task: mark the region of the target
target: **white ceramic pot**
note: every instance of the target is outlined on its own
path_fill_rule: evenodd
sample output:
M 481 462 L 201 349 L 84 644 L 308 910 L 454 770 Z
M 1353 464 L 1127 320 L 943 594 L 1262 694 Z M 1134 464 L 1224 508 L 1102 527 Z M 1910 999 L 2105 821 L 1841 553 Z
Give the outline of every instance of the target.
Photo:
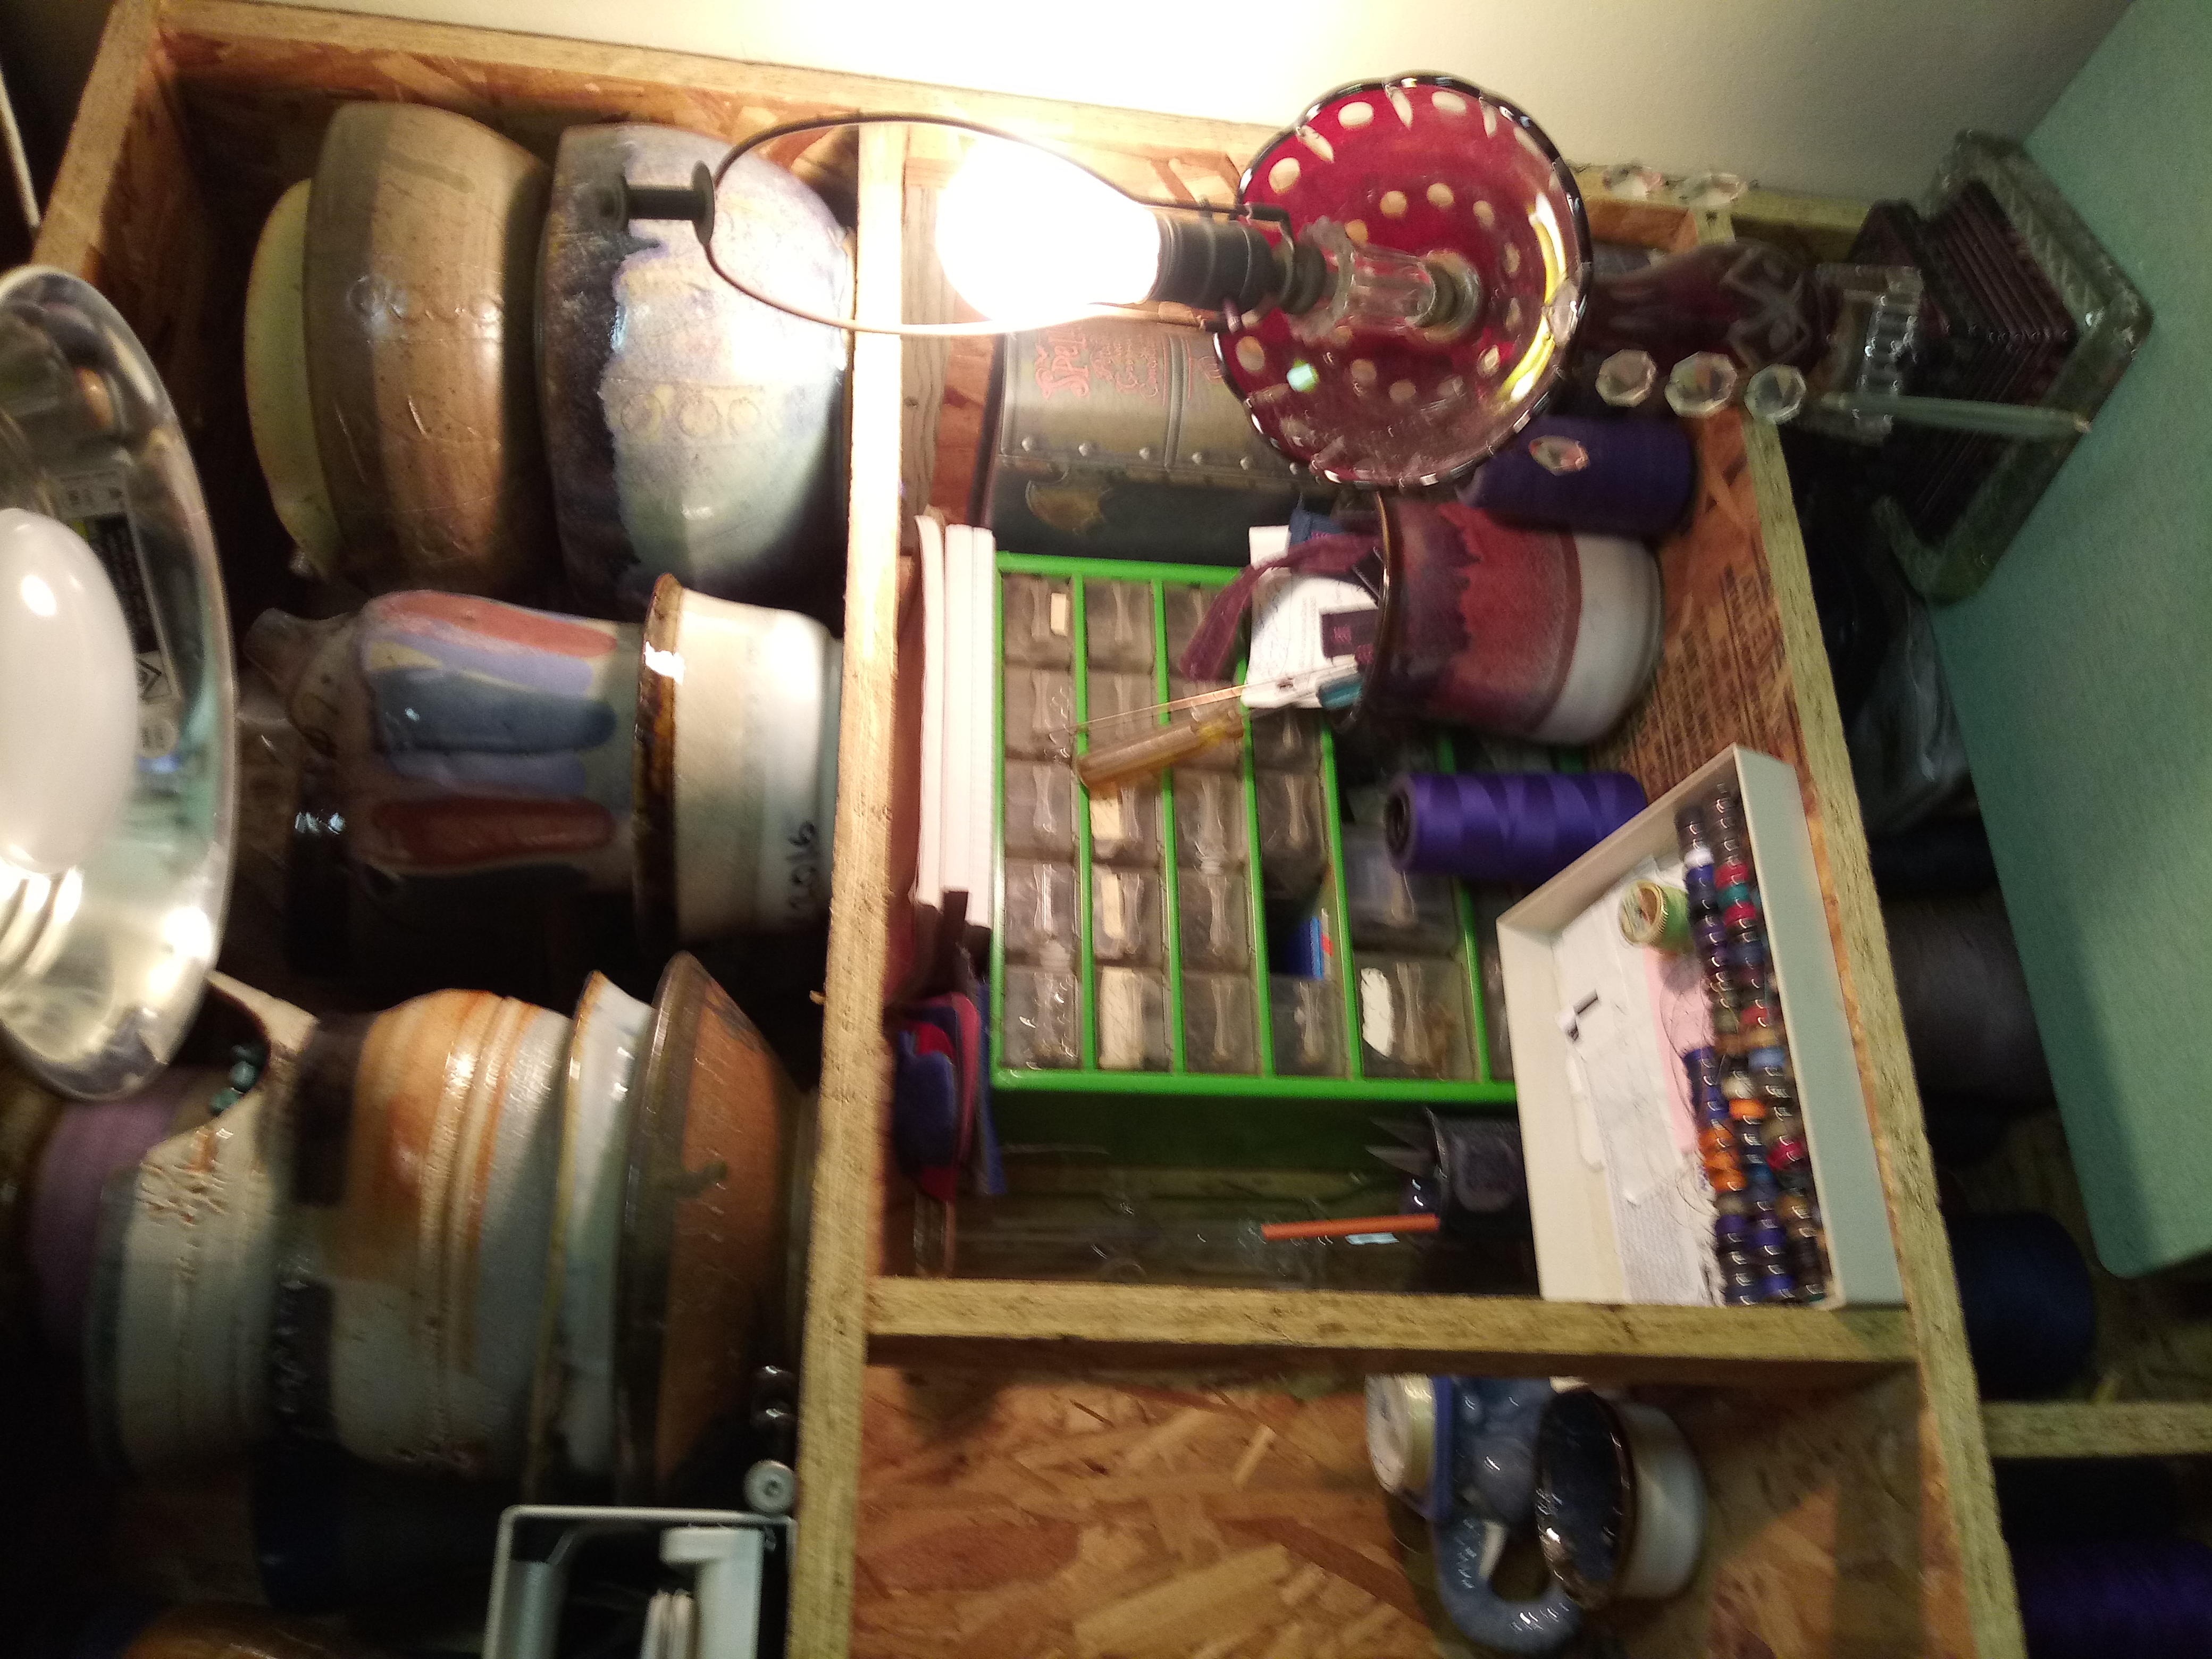
M 280 1224 L 292 1155 L 291 1106 L 297 1060 L 314 1023 L 298 1009 L 214 975 L 210 986 L 259 1021 L 270 1058 L 254 1088 L 222 1115 L 155 1146 L 131 1176 L 112 1182 L 104 1199 L 86 1335 L 86 1375 L 93 1431 L 111 1461 L 139 1475 L 188 1470 L 240 1453 L 270 1427 L 268 1352 Z
M 1531 738 L 1540 744 L 1581 744 L 1594 742 L 1612 728 L 1649 683 L 1657 665 L 1663 641 L 1663 602 L 1657 563 L 1641 544 L 1621 537 L 1577 532 L 1570 536 L 1579 572 L 1581 601 L 1569 663 L 1555 702 Z
M 693 941 L 730 933 L 786 931 L 820 919 L 829 902 L 842 648 L 820 624 L 797 614 L 712 599 L 661 578 L 647 622 L 639 689 L 634 834 L 638 908 L 648 939 Z
M 339 1440 L 353 1454 L 374 1462 L 480 1478 L 515 1472 L 522 1462 L 547 1278 L 570 1020 L 539 1007 L 483 993 L 448 991 L 416 998 L 380 1016 L 368 1031 L 356 1071 L 341 1206 L 327 1227 L 322 1275 L 331 1291 L 329 1403 Z

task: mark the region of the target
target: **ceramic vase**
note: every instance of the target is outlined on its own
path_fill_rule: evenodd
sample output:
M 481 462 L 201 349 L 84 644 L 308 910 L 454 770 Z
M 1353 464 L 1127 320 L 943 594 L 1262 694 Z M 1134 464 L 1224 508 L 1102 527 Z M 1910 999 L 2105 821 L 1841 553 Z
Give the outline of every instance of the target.
M 283 690 L 293 724 L 335 764 L 349 852 L 357 862 L 393 881 L 515 878 L 634 893 L 647 935 L 665 945 L 736 932 L 779 932 L 818 921 L 827 906 L 842 648 L 811 618 L 689 594 L 669 580 L 649 628 L 563 617 L 463 596 L 423 592 L 384 595 L 348 621 L 313 624 L 274 611 L 256 620 L 244 649 Z
M 830 620 L 842 585 L 841 433 L 848 343 L 838 331 L 789 316 L 737 292 L 714 273 L 689 224 L 623 220 L 621 185 L 687 184 L 699 165 L 714 168 L 728 151 L 726 139 L 666 127 L 627 125 L 570 127 L 560 138 L 544 229 L 539 301 L 540 398 L 563 558 L 580 599 L 593 613 L 641 617 L 660 574 L 714 598 L 796 609 Z M 757 153 L 741 159 L 720 181 L 713 236 L 723 267 L 767 294 L 826 315 L 849 309 L 851 274 L 842 229 L 816 193 Z
M 1361 709 L 1423 718 L 1546 744 L 1581 744 L 1604 735 L 1641 694 L 1658 665 L 1664 613 L 1657 566 L 1641 544 L 1616 537 L 1517 528 L 1462 504 L 1385 495 L 1382 519 L 1386 578 L 1373 659 L 1362 690 Z
M 544 164 L 516 144 L 468 118 L 417 103 L 354 102 L 339 106 L 326 131 L 305 211 L 301 285 L 306 368 L 322 480 L 342 544 L 339 573 L 371 592 L 419 586 L 513 597 L 535 591 L 550 574 L 552 523 L 537 411 L 532 356 L 537 255 L 548 183 Z M 287 288 L 272 262 L 271 292 Z

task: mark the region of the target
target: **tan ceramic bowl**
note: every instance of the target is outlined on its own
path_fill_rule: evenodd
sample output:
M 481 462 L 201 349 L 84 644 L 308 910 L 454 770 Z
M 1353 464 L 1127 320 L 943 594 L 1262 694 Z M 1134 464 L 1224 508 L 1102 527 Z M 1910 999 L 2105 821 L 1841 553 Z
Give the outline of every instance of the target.
M 343 544 L 342 574 L 374 592 L 416 586 L 510 598 L 531 595 L 550 574 L 556 558 L 533 385 L 535 258 L 546 201 L 547 170 L 538 160 L 490 129 L 455 113 L 410 104 L 355 103 L 337 111 L 323 143 L 307 211 L 302 290 L 307 363 L 324 480 Z

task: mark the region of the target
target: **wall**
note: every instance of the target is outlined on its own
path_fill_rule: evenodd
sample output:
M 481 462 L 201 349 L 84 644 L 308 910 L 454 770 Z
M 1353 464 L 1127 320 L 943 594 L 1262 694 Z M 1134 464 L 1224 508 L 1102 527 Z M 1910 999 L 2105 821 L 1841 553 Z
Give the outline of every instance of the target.
M 336 0 L 348 9 L 440 19 L 1009 91 L 1053 89 L 1075 99 L 1283 125 L 1320 93 L 1350 79 L 1416 70 L 1450 70 L 1519 101 L 1575 160 L 1638 159 L 1674 171 L 1724 166 L 1778 188 L 1858 197 L 1917 192 L 1954 131 L 1972 125 L 2018 137 L 2034 124 L 2122 11 L 2127 0 L 1678 0 L 1662 6 L 1600 0 L 1276 0 L 1263 5 L 1213 5 L 1186 0 L 1124 0 L 1119 4 L 985 0 L 927 6 L 908 0 Z M 21 101 L 58 131 L 82 76 L 82 43 L 105 0 L 0 0 L 0 43 Z
M 2027 140 L 2030 151 L 2148 299 L 2155 318 L 2146 345 L 1981 592 L 1935 614 L 1938 637 L 2101 1257 L 2120 1273 L 2212 1249 L 2212 1134 L 2198 1036 L 2212 1028 L 2212 224 L 2176 184 L 2172 160 L 2212 155 L 2212 7 L 2202 0 L 2140 0 Z

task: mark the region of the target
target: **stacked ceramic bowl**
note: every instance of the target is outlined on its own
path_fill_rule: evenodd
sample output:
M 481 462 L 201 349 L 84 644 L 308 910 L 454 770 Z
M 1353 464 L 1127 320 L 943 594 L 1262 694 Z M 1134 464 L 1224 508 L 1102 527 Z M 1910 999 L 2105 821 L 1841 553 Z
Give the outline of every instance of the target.
M 811 1121 L 801 1097 L 750 1024 L 690 956 L 677 956 L 648 1006 L 594 975 L 571 1018 L 487 993 L 440 991 L 374 1016 L 324 1020 L 217 977 L 216 989 L 258 1023 L 268 1060 L 246 1096 L 213 1115 L 185 1082 L 103 1126 L 130 1145 L 100 1158 L 58 1143 L 33 1256 L 44 1323 L 59 1341 L 82 1331 L 92 1427 L 112 1462 L 142 1476 L 191 1470 L 234 1458 L 281 1427 L 392 1469 L 520 1482 L 541 1496 L 601 1494 L 634 1504 L 678 1496 L 749 1413 L 781 1406 L 795 1354 Z M 71 1202 L 87 1170 L 108 1179 L 104 1200 Z
M 842 560 L 837 474 L 847 351 L 843 335 L 744 297 L 715 276 L 689 226 L 625 221 L 621 185 L 681 184 L 726 154 L 724 140 L 647 125 L 573 128 L 562 136 L 553 167 L 479 122 L 426 106 L 344 105 L 331 119 L 313 176 L 287 191 L 265 223 L 249 284 L 246 372 L 254 439 L 277 511 L 312 570 L 373 592 L 416 586 L 510 598 L 555 597 L 563 565 L 575 602 L 592 614 L 641 617 L 660 573 L 716 598 L 823 611 L 835 600 Z M 763 290 L 805 308 L 839 314 L 849 306 L 849 261 L 840 226 L 814 192 L 766 159 L 748 155 L 721 179 L 714 233 L 717 258 Z
M 562 135 L 553 167 L 468 118 L 420 106 L 346 105 L 331 119 L 313 177 L 291 187 L 267 220 L 248 289 L 246 378 L 254 437 L 276 507 L 310 574 L 373 600 L 346 629 L 313 629 L 278 612 L 257 622 L 246 650 L 284 689 L 295 723 L 335 780 L 353 861 L 390 882 L 532 878 L 632 892 L 647 946 L 808 925 L 826 908 L 841 653 L 824 628 L 842 594 L 841 448 L 846 339 L 743 295 L 716 275 L 690 226 L 625 220 L 623 185 L 682 183 L 727 153 L 724 140 L 647 125 L 573 128 Z M 849 261 L 841 228 L 817 194 L 772 162 L 749 155 L 721 179 L 713 233 L 715 258 L 764 292 L 834 315 L 849 305 Z M 552 602 L 553 611 L 485 602 L 524 598 Z

